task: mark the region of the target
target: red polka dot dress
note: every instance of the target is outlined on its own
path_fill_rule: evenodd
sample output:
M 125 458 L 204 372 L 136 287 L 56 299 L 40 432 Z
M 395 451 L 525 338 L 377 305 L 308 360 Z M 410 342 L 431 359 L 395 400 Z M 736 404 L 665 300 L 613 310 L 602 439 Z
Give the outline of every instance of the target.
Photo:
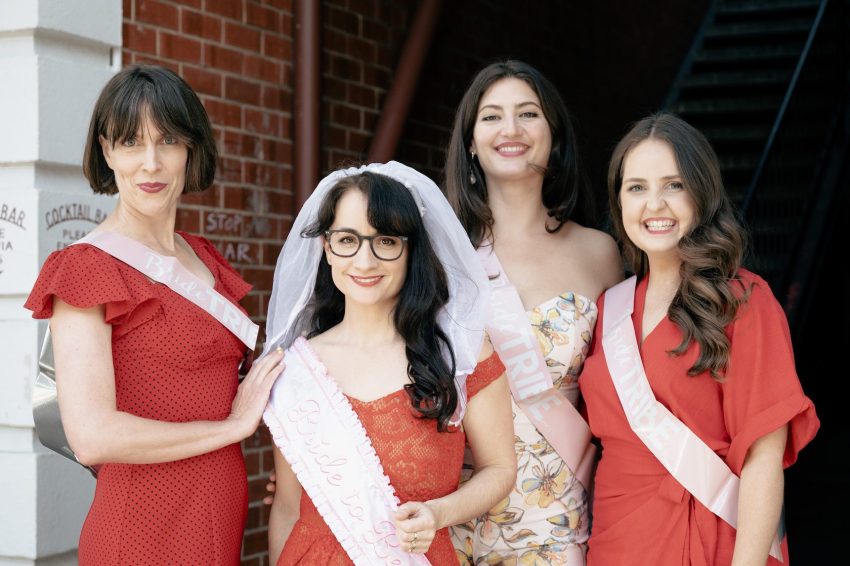
M 118 410 L 150 419 L 172 422 L 226 419 L 237 388 L 237 369 L 246 348 L 242 343 L 207 313 L 163 285 L 152 282 L 136 270 L 91 246 L 82 243 L 49 255 L 25 305 L 36 318 L 51 318 L 54 296 L 80 309 L 104 305 L 106 322 L 112 326 L 112 349 Z M 243 457 L 238 443 L 216 451 L 179 461 L 151 465 L 107 464 L 100 469 L 94 499 L 80 536 L 79 561 L 80 565 L 239 565 L 243 530 L 247 511 L 247 483 Z M 250 288 L 207 239 L 180 233 L 215 277 L 215 289 L 236 304 Z

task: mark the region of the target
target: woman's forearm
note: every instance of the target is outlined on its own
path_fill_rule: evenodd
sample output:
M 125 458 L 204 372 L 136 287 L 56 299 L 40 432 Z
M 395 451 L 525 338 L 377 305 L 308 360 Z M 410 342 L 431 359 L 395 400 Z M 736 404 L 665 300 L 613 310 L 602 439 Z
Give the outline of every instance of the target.
M 514 484 L 516 476 L 516 465 L 514 461 L 500 465 L 492 465 L 476 470 L 473 476 L 456 491 L 446 496 L 426 502 L 433 509 L 438 523 L 438 529 L 459 524 L 470 520 L 489 510 L 508 494 Z
M 782 463 L 787 427 L 782 428 L 761 438 L 753 445 L 742 469 L 739 496 L 738 522 L 732 566 L 764 566 L 767 560 L 771 543 L 776 533 L 781 513 L 784 493 L 784 476 Z

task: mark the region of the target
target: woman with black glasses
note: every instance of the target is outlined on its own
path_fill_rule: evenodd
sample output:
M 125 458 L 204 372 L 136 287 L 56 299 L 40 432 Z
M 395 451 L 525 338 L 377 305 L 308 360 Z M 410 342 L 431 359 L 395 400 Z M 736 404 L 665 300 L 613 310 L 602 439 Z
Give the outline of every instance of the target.
M 510 406 L 503 365 L 485 339 L 483 329 L 488 296 L 488 279 L 450 206 L 431 180 L 406 166 L 394 162 L 331 173 L 319 185 L 298 216 L 278 262 L 267 324 L 267 348 L 287 348 L 287 368 L 275 385 L 265 418 L 274 438 L 278 487 L 269 522 L 270 558 L 280 564 L 449 564 L 457 562 L 447 527 L 480 515 L 508 492 L 516 474 Z M 466 440 L 474 451 L 478 468 L 475 478 L 458 488 Z

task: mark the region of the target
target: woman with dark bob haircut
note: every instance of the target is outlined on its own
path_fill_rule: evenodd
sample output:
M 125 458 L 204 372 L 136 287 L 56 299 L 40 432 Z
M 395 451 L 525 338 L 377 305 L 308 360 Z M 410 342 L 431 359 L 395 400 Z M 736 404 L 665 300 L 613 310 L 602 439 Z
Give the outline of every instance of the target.
M 237 304 L 250 288 L 207 239 L 175 230 L 177 203 L 182 192 L 204 190 L 213 182 L 217 154 L 206 112 L 192 89 L 172 71 L 154 66 L 131 66 L 117 73 L 104 88 L 95 106 L 87 141 L 84 171 L 95 193 L 118 194 L 115 208 L 97 228 L 80 242 L 49 255 L 26 304 L 36 318 L 50 318 L 62 421 L 70 445 L 81 464 L 98 468 L 96 493 L 80 536 L 78 561 L 83 565 L 148 564 L 239 564 L 243 529 L 247 511 L 247 481 L 240 441 L 256 431 L 273 382 L 282 370 L 282 352 L 274 352 L 255 363 L 240 386 L 237 369 L 256 340 L 256 328 Z M 182 294 L 174 291 L 181 287 L 194 291 Z
M 457 109 L 445 166 L 445 188 L 447 196 L 493 279 L 495 287 L 488 330 L 496 350 L 507 365 L 512 394 L 515 443 L 518 471 L 512 491 L 487 513 L 452 530 L 453 539 L 461 564 L 583 564 L 589 535 L 589 486 L 594 459 L 589 429 L 578 411 L 578 380 L 596 319 L 596 297 L 623 276 L 617 247 L 609 235 L 582 225 L 591 221 L 589 196 L 573 129 L 565 104 L 552 83 L 531 66 L 518 60 L 489 64 L 474 77 Z M 514 315 L 507 322 L 503 313 Z
M 580 382 L 593 434 L 600 439 L 604 450 L 596 475 L 588 565 L 649 564 L 660 566 L 788 565 L 787 543 L 780 524 L 783 495 L 783 469 L 795 461 L 801 449 L 814 437 L 819 425 L 813 404 L 803 393 L 796 371 L 786 317 L 765 281 L 741 266 L 746 236 L 723 186 L 717 157 L 703 134 L 669 112 L 639 120 L 616 146 L 609 166 L 608 191 L 615 231 L 635 276 L 606 291 L 599 303 L 600 320 Z
M 487 303 L 488 280 L 448 203 L 432 180 L 397 162 L 336 171 L 322 180 L 299 214 L 278 262 L 268 317 L 268 348 L 287 347 L 287 368 L 275 384 L 265 419 L 274 437 L 277 487 L 269 522 L 270 559 L 277 564 L 448 564 L 457 563 L 447 527 L 482 513 L 507 493 L 515 474 L 508 391 L 502 363 L 484 338 L 483 319 Z M 472 448 L 477 466 L 476 477 L 458 489 L 466 440 Z

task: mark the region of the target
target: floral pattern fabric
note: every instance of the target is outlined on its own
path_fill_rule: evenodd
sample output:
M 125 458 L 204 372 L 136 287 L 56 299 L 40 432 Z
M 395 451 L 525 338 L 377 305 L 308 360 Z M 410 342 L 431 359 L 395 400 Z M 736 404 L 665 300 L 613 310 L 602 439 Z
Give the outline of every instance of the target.
M 512 403 L 518 473 L 514 490 L 487 513 L 475 520 L 452 528 L 452 538 L 460 565 L 552 566 L 584 564 L 589 534 L 589 503 L 586 489 L 517 405 Z M 574 405 L 579 401 L 578 377 L 587 354 L 597 316 L 597 307 L 592 300 L 568 291 L 527 312 L 530 322 L 552 375 L 554 386 Z M 464 472 L 464 480 L 472 473 L 469 457 Z

